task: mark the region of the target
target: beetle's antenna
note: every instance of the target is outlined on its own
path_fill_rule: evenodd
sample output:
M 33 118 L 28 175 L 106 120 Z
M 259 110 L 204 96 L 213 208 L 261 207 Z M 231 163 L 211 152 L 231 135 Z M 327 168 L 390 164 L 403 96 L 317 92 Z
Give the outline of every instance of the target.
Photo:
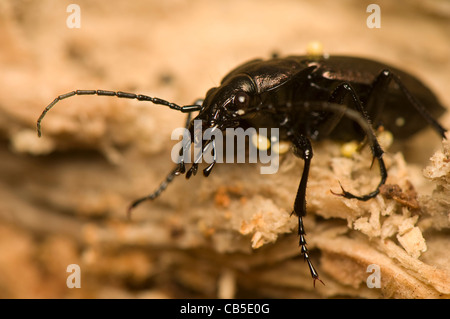
M 40 138 L 41 136 L 41 122 L 42 120 L 50 109 L 61 100 L 77 95 L 87 95 L 110 96 L 115 96 L 120 98 L 135 99 L 142 101 L 148 101 L 159 105 L 163 105 L 180 112 L 184 113 L 188 113 L 202 110 L 201 109 L 201 105 L 197 104 L 184 106 L 180 106 L 174 103 L 169 102 L 165 100 L 158 98 L 140 94 L 129 93 L 120 91 L 92 90 L 77 90 L 71 92 L 60 95 L 53 100 L 44 110 L 37 121 L 37 133 Z
M 127 215 L 130 219 L 132 210 L 136 207 L 143 202 L 147 200 L 153 200 L 160 196 L 161 194 L 168 186 L 174 179 L 177 176 L 186 173 L 186 178 L 189 179 L 192 175 L 196 175 L 198 169 L 198 165 L 201 159 L 203 154 L 208 151 L 213 144 L 211 141 L 207 141 L 203 147 L 202 152 L 195 160 L 189 170 L 185 171 L 185 162 L 181 161 L 166 177 L 165 179 L 156 190 L 152 193 L 146 196 L 140 198 L 132 202 L 127 211 Z M 180 159 L 182 159 L 182 151 L 187 151 L 189 148 L 185 146 L 180 150 Z M 208 173 L 204 173 L 206 178 L 214 165 L 208 165 L 209 170 Z
M 166 178 L 155 191 L 151 194 L 140 198 L 132 202 L 128 208 L 127 212 L 127 216 L 130 220 L 132 210 L 141 203 L 147 200 L 153 200 L 159 196 L 167 187 L 179 173 L 179 166 L 177 165 L 166 177 Z

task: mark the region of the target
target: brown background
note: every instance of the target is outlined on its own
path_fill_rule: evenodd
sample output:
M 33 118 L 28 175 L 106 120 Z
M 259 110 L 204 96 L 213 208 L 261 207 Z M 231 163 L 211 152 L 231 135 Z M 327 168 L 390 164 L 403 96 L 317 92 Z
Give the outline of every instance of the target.
M 445 106 L 450 106 L 450 7 L 447 1 L 377 1 L 381 8 L 381 29 L 369 29 L 366 25 L 368 1 L 208 1 L 204 0 L 144 1 L 76 1 L 81 8 L 81 29 L 69 29 L 66 25 L 68 1 L 4 1 L 0 5 L 0 298 L 203 297 L 399 297 L 416 298 L 449 296 L 448 225 L 441 224 L 425 235 L 429 250 L 419 258 L 403 259 L 394 235 L 389 251 L 365 233 L 350 226 L 357 218 L 367 216 L 369 209 L 356 212 L 359 204 L 343 203 L 330 194 L 329 189 L 339 190 L 337 174 L 321 175 L 320 169 L 332 163 L 334 145 L 318 145 L 315 153 L 317 169 L 312 175 L 308 198 L 310 216 L 305 220 L 314 261 L 327 285 L 313 289 L 307 268 L 298 256 L 295 219 L 289 215 L 303 164 L 289 157 L 278 175 L 264 177 L 251 165 L 219 165 L 207 180 L 198 176 L 187 182 L 180 177 L 157 202 L 144 204 L 136 210 L 131 223 L 124 218 L 129 201 L 153 191 L 172 167 L 170 157 L 172 129 L 183 125 L 184 115 L 149 104 L 104 97 L 76 97 L 59 103 L 43 121 L 43 139 L 36 138 L 35 124 L 40 112 L 57 95 L 76 89 L 100 89 L 128 91 L 156 96 L 181 104 L 190 104 L 219 82 L 225 74 L 239 64 L 255 57 L 268 57 L 273 53 L 302 55 L 311 41 L 321 41 L 327 53 L 362 56 L 380 60 L 415 74 L 431 87 Z M 404 169 L 420 194 L 429 195 L 435 186 L 423 178 L 421 171 L 439 145 L 439 137 L 429 134 L 398 146 L 411 164 Z M 365 284 L 367 264 L 384 264 L 382 289 L 368 289 Z M 80 264 L 82 272 L 82 289 L 68 289 L 66 266 L 73 263 Z M 437 287 L 432 278 L 419 276 L 422 263 L 440 271 L 442 287 Z M 320 237 L 323 232 L 333 230 L 336 237 Z M 337 268 L 333 271 L 328 266 L 334 263 Z M 393 156 L 396 167 L 401 161 Z

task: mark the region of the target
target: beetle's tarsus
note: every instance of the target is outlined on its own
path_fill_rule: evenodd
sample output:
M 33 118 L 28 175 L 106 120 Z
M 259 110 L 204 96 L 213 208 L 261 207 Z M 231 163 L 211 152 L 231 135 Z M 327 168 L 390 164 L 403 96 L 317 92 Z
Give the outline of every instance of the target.
M 340 182 L 338 180 L 342 193 L 337 193 L 330 189 L 330 192 L 334 195 L 343 197 L 349 199 L 356 199 L 362 201 L 366 201 L 375 197 L 379 194 L 379 188 L 382 184 L 379 185 L 376 190 L 368 194 L 360 196 L 352 194 L 352 193 L 345 190 Z
M 317 276 L 318 277 L 313 278 L 313 285 L 315 289 L 315 284 L 316 280 L 317 280 L 323 284 L 325 287 L 325 283 Z
M 341 193 L 337 193 L 330 189 L 330 192 L 334 195 L 343 197 L 347 198 L 348 195 L 353 196 L 352 194 L 346 191 L 345 190 L 342 185 L 340 181 L 338 181 L 340 187 L 342 192 Z

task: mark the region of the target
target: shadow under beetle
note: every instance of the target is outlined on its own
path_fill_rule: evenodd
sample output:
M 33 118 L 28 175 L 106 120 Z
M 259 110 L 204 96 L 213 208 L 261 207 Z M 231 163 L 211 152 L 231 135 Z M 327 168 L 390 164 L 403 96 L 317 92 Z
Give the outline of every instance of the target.
M 38 135 L 41 136 L 41 121 L 48 111 L 59 101 L 77 95 L 114 96 L 159 104 L 187 114 L 186 127 L 193 137 L 194 133 L 193 120 L 202 120 L 202 130 L 214 128 L 224 131 L 228 128 L 244 127 L 265 128 L 279 128 L 280 140 L 290 141 L 293 145 L 295 154 L 304 160 L 304 166 L 292 213 L 298 217 L 298 233 L 301 252 L 309 267 L 313 280 L 321 280 L 309 257 L 303 220 L 306 213 L 306 196 L 307 183 L 313 151 L 310 141 L 328 138 L 335 140 L 366 139 L 370 146 L 374 159 L 378 160 L 381 179 L 375 190 L 367 194 L 355 195 L 342 188 L 342 193 L 336 195 L 366 201 L 378 195 L 380 186 L 386 182 L 387 173 L 382 157 L 383 153 L 371 126 L 384 125 L 398 139 L 406 138 L 427 126 L 431 126 L 444 139 L 446 130 L 434 119 L 446 111 L 433 93 L 417 78 L 400 70 L 372 60 L 342 56 L 292 56 L 284 58 L 274 58 L 267 60 L 253 60 L 239 66 L 224 77 L 219 87 L 210 89 L 203 100 L 191 105 L 182 106 L 157 98 L 139 94 L 99 90 L 77 90 L 58 96 L 43 111 L 37 122 Z M 188 179 L 197 173 L 198 167 L 196 160 L 187 171 L 181 155 L 189 149 L 190 145 L 182 145 L 179 162 L 154 193 L 134 201 L 129 208 L 129 212 L 143 201 L 156 199 L 176 175 L 185 174 Z M 203 170 L 204 176 L 209 176 L 214 166 L 215 160 Z M 211 141 L 204 141 L 202 147 L 204 152 L 212 145 Z M 200 113 L 192 120 L 192 112 Z

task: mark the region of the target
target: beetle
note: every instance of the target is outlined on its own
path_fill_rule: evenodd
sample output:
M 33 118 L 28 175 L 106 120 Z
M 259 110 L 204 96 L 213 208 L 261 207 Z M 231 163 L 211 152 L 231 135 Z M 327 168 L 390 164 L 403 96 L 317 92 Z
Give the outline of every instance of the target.
M 381 125 L 387 127 L 397 139 L 405 139 L 429 125 L 444 139 L 446 130 L 435 119 L 444 113 L 445 109 L 427 86 L 414 76 L 391 66 L 372 60 L 358 57 L 317 55 L 313 56 L 290 56 L 282 58 L 276 57 L 252 60 L 237 67 L 225 76 L 218 87 L 211 88 L 203 99 L 193 104 L 182 106 L 157 98 L 145 95 L 116 91 L 94 90 L 77 90 L 56 97 L 43 111 L 37 122 L 37 134 L 41 137 L 41 121 L 49 110 L 59 101 L 76 95 L 89 95 L 110 96 L 151 102 L 187 114 L 186 128 L 194 135 L 194 120 L 201 121 L 203 130 L 210 129 L 224 130 L 232 127 L 280 128 L 280 140 L 290 141 L 294 147 L 294 154 L 303 159 L 304 165 L 292 212 L 298 219 L 298 234 L 301 253 L 308 265 L 314 284 L 317 279 L 323 283 L 309 256 L 303 219 L 306 215 L 306 190 L 313 149 L 310 142 L 328 138 L 336 140 L 366 139 L 370 145 L 373 156 L 379 163 L 380 181 L 375 190 L 367 194 L 357 195 L 350 193 L 341 186 L 342 192 L 334 195 L 366 201 L 377 196 L 387 177 L 387 173 L 382 156 L 383 152 L 373 131 L 373 126 Z M 182 155 L 190 146 L 184 143 L 180 150 L 180 160 L 154 192 L 131 203 L 128 213 L 142 202 L 157 198 L 177 175 L 186 174 L 187 180 L 199 170 L 197 161 L 187 170 Z M 202 171 L 205 177 L 209 176 L 215 164 L 215 160 Z M 202 146 L 204 152 L 212 144 L 205 141 Z M 193 112 L 200 112 L 193 118 Z

